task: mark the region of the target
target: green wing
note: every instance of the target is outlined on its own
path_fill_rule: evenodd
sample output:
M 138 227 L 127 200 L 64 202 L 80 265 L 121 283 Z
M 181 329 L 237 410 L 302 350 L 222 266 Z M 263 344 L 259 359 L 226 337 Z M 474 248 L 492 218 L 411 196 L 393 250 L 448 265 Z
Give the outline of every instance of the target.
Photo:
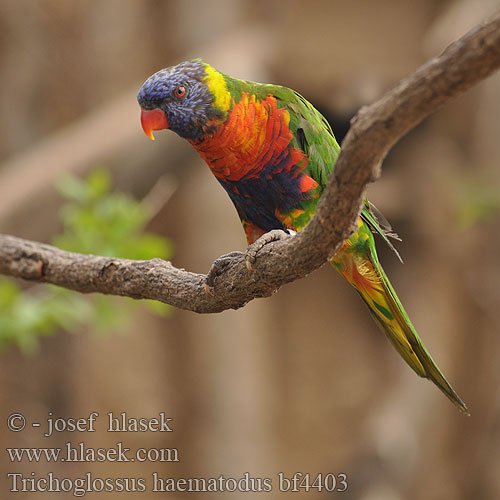
M 295 146 L 305 151 L 309 157 L 309 161 L 306 170 L 324 189 L 327 179 L 334 166 L 340 151 L 340 147 L 336 140 L 331 127 L 325 117 L 297 92 L 287 88 L 275 86 L 267 86 L 266 91 L 274 95 L 282 107 L 286 107 L 290 114 L 290 128 L 294 134 Z M 365 199 L 361 214 L 363 220 L 373 232 L 379 234 L 402 262 L 401 258 L 389 238 L 399 239 L 398 235 L 392 231 L 390 224 L 375 206 Z
M 294 137 L 294 146 L 305 151 L 309 158 L 305 172 L 309 175 L 323 188 L 326 184 L 328 176 L 332 170 L 337 159 L 340 149 L 333 132 L 326 118 L 298 93 L 288 88 L 272 85 L 264 85 L 261 91 L 265 94 L 271 94 L 277 99 L 278 107 L 284 108 L 289 112 L 290 120 L 289 127 Z

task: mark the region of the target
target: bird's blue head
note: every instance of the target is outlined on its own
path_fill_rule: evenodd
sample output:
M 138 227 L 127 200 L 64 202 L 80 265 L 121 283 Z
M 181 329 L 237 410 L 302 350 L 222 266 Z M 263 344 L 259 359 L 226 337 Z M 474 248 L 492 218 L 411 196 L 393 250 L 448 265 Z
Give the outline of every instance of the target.
M 138 92 L 137 99 L 142 110 L 141 115 L 141 122 L 146 135 L 153 139 L 152 131 L 169 128 L 184 138 L 193 141 L 202 140 L 205 134 L 213 129 L 224 114 L 214 106 L 216 100 L 211 83 L 211 74 L 222 75 L 210 66 L 199 59 L 183 62 L 175 66 L 158 71 L 147 79 Z

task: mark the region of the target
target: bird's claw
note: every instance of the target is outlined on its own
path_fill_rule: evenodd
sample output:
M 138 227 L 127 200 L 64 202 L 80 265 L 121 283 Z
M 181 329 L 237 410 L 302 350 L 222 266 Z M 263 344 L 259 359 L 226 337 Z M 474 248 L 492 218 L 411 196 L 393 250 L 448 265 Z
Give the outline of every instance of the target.
M 253 272 L 253 270 L 254 270 L 250 261 L 246 253 L 245 257 L 245 261 L 246 267 L 248 271 Z M 255 257 L 254 260 L 255 262 Z
M 205 294 L 212 297 L 215 293 L 215 282 L 217 277 L 221 275 L 230 263 L 237 257 L 244 255 L 246 267 L 251 273 L 254 269 L 253 266 L 257 259 L 257 255 L 264 246 L 272 242 L 285 239 L 296 234 L 293 230 L 272 230 L 259 237 L 253 244 L 249 246 L 244 254 L 238 251 L 234 251 L 223 255 L 215 260 L 212 264 L 205 279 L 204 288 Z
M 213 262 L 208 272 L 205 280 L 204 287 L 205 294 L 212 297 L 215 293 L 215 281 L 218 276 L 222 274 L 224 270 L 230 263 L 235 257 L 243 255 L 243 253 L 239 251 L 233 251 L 218 258 Z
M 257 255 L 262 248 L 266 245 L 272 242 L 282 240 L 295 235 L 295 231 L 289 230 L 284 230 L 276 229 L 268 232 L 264 234 L 260 237 L 252 244 L 248 247 L 245 256 L 245 261 L 247 269 L 252 272 L 254 270 L 253 267 L 257 259 Z

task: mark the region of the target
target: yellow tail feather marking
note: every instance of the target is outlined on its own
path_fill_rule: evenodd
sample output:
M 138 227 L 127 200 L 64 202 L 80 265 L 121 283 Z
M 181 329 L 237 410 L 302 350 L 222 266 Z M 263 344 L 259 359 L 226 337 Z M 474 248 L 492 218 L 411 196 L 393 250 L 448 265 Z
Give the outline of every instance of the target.
M 344 266 L 341 272 L 348 282 L 350 282 L 360 294 L 369 307 L 370 312 L 378 325 L 388 338 L 398 349 L 409 365 L 421 376 L 426 376 L 426 372 L 408 340 L 407 335 L 404 330 L 405 326 L 405 320 L 401 317 L 397 308 L 391 303 L 390 296 L 384 288 L 382 280 L 371 262 L 364 258 L 356 256 L 351 253 L 343 261 Z M 393 335 L 388 335 L 390 331 Z

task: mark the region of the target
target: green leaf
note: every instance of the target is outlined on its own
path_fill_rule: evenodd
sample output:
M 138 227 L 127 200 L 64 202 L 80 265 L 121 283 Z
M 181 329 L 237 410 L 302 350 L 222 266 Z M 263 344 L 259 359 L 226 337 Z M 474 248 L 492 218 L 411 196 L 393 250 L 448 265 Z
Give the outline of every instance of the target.
M 148 214 L 144 206 L 127 194 L 111 191 L 112 180 L 109 172 L 102 168 L 92 169 L 85 180 L 66 175 L 57 182 L 57 189 L 67 202 L 59 211 L 64 230 L 53 238 L 53 245 L 68 251 L 142 260 L 157 258 L 168 259 L 172 254 L 172 245 L 168 239 L 145 231 L 148 221 Z M 103 334 L 111 330 L 124 331 L 131 323 L 131 314 L 143 306 L 152 313 L 162 317 L 166 316 L 171 309 L 167 305 L 152 301 L 135 301 L 131 299 L 98 295 L 83 295 L 53 286 L 33 287 L 27 290 L 21 290 L 14 281 L 0 277 L 0 348 L 15 343 L 26 354 L 36 354 L 41 336 L 52 335 L 60 331 L 76 332 L 85 327 Z

